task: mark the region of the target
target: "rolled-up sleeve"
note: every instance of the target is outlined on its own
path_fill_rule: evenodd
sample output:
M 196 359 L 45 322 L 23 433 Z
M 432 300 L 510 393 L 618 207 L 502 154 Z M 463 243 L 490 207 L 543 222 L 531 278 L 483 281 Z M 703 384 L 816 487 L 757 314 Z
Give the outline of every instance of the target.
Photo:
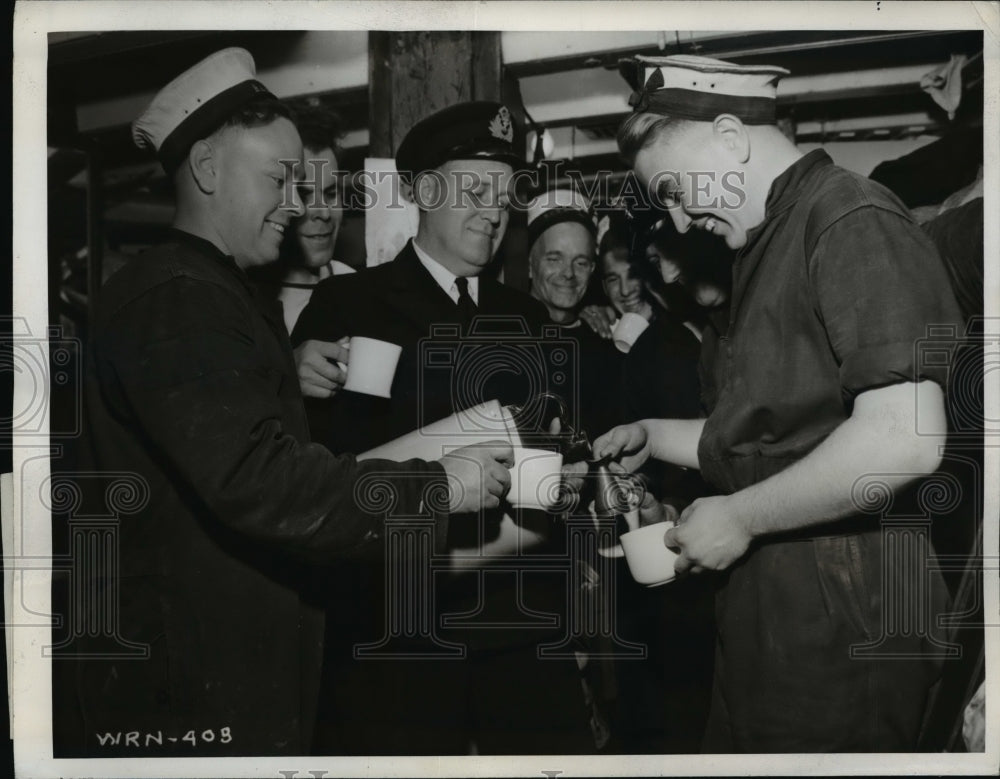
M 180 276 L 159 285 L 114 313 L 104 324 L 98 336 L 96 354 L 102 390 L 113 399 L 111 404 L 147 443 L 182 491 L 203 504 L 212 518 L 244 534 L 313 560 L 332 559 L 380 532 L 386 515 L 398 511 L 413 516 L 421 509 L 437 522 L 435 535 L 442 545 L 447 534 L 447 483 L 441 464 L 416 460 L 406 462 L 372 461 L 358 463 L 352 454 L 336 456 L 318 444 L 301 441 L 283 429 L 279 388 L 292 377 L 263 359 L 254 341 L 248 304 L 240 296 L 208 283 Z
M 949 327 L 961 335 L 959 310 L 944 267 L 932 243 L 917 226 L 899 214 L 880 207 L 864 206 L 845 214 L 821 234 L 808 260 L 815 309 L 821 318 L 838 365 L 842 394 L 847 401 L 867 390 L 896 383 L 931 380 L 946 388 L 948 375 L 945 363 L 920 359 L 920 345 L 939 327 Z

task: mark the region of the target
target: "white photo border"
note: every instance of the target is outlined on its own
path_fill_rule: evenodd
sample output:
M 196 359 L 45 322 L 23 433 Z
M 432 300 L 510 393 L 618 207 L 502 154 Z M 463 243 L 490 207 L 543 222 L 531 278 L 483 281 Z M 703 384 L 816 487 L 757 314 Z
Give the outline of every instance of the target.
M 547 2 L 258 2 L 250 0 L 146 2 L 18 0 L 14 20 L 14 123 L 13 127 L 14 315 L 25 320 L 32 334 L 47 332 L 46 181 L 46 68 L 49 31 L 230 30 L 237 19 L 240 30 L 436 29 L 583 31 L 639 30 L 653 27 L 685 30 L 780 29 L 983 29 L 984 36 L 985 213 L 999 214 L 998 125 L 1000 6 L 996 3 L 950 2 L 586 2 Z M 987 750 L 983 754 L 823 755 L 771 755 L 471 757 L 410 758 L 366 757 L 115 759 L 53 760 L 52 754 L 51 675 L 41 648 L 51 642 L 49 624 L 39 616 L 50 613 L 50 576 L 45 570 L 14 570 L 14 603 L 8 604 L 8 621 L 17 626 L 11 637 L 13 737 L 18 775 L 37 777 L 186 777 L 281 777 L 294 770 L 297 776 L 572 776 L 768 774 L 780 775 L 931 774 L 997 774 L 1000 763 L 1000 685 L 994 662 L 987 663 Z M 13 536 L 16 555 L 42 559 L 51 555 L 51 518 L 36 496 L 49 473 L 47 433 L 14 448 L 15 499 Z M 986 448 L 984 548 L 991 551 L 986 560 L 985 612 L 998 624 L 998 536 L 1000 457 L 995 449 Z M 985 223 L 985 262 L 986 317 L 1000 317 L 998 224 L 994 217 Z M 1000 419 L 999 372 L 986 370 L 986 418 Z M 1000 630 L 985 630 L 986 657 L 1000 659 Z M 31 391 L 20 380 L 14 393 Z

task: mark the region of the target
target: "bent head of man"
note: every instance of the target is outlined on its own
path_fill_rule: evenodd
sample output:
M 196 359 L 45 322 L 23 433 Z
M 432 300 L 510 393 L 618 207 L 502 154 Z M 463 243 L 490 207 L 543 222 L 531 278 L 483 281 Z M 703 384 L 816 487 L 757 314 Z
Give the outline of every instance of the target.
M 763 221 L 770 184 L 799 154 L 775 125 L 776 83 L 787 71 L 782 68 L 767 66 L 743 66 L 703 57 L 676 55 L 665 57 L 637 57 L 631 61 L 631 76 L 637 88 L 630 101 L 635 110 L 618 131 L 619 149 L 655 203 L 667 210 L 679 233 L 695 227 L 723 238 L 729 247 L 736 250 L 746 245 L 748 232 Z
M 531 280 L 531 294 L 547 307 L 551 320 L 560 324 L 569 324 L 576 321 L 579 309 L 595 267 L 595 226 L 589 205 L 578 192 L 571 190 L 551 190 L 536 197 L 528 205 L 529 259 L 529 273 Z
M 294 182 L 301 170 L 302 144 L 286 108 L 254 77 L 254 62 L 245 50 L 232 48 L 215 53 L 184 73 L 160 91 L 146 112 L 133 125 L 133 137 L 138 145 L 155 147 L 167 173 L 173 177 L 177 195 L 175 225 L 210 241 L 244 268 L 277 260 L 281 241 L 293 218 L 304 211 Z
M 479 101 L 455 105 L 431 115 L 414 126 L 403 139 L 396 155 L 396 164 L 405 185 L 404 190 L 420 211 L 417 241 L 423 250 L 457 276 L 477 276 L 490 263 L 504 238 L 509 219 L 510 193 L 514 172 L 523 166 L 523 158 L 514 150 L 512 121 L 508 109 L 500 103 Z

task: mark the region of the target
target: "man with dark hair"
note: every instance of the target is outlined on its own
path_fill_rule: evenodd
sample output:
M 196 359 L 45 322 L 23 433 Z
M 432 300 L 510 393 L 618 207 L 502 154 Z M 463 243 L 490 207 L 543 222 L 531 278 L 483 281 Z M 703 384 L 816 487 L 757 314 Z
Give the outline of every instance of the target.
M 695 226 L 722 238 L 736 254 L 728 329 L 702 352 L 716 358 L 703 366 L 702 394 L 708 419 L 648 420 L 618 428 L 594 443 L 596 456 L 617 456 L 630 469 L 652 457 L 696 469 L 720 494 L 693 502 L 663 542 L 679 550 L 678 574 L 725 570 L 727 578 L 717 603 L 718 637 L 712 708 L 705 745 L 712 752 L 906 751 L 915 749 L 924 706 L 940 670 L 929 631 L 895 629 L 898 620 L 932 620 L 943 610 L 943 585 L 918 531 L 898 548 L 886 541 L 864 480 L 877 484 L 880 497 L 895 492 L 938 469 L 945 432 L 944 366 L 917 362 L 916 345 L 930 326 L 958 322 L 957 308 L 938 254 L 898 199 L 880 186 L 834 165 L 824 150 L 803 155 L 775 124 L 776 82 L 787 70 L 768 66 L 742 66 L 697 56 L 637 57 L 631 64 L 635 112 L 620 128 L 618 145 L 639 179 L 666 209 L 680 233 Z M 926 596 L 904 603 L 881 598 L 891 592 Z
M 304 162 L 303 183 L 299 186 L 305 213 L 293 219 L 290 230 L 283 244 L 280 259 L 273 272 L 280 277 L 275 285 L 275 297 L 281 302 L 287 331 L 291 333 L 318 282 L 332 275 L 352 273 L 356 270 L 349 265 L 334 259 L 334 251 L 343 218 L 342 194 L 338 173 L 339 140 L 341 133 L 339 118 L 329 109 L 319 106 L 292 107 L 292 118 L 302 139 Z M 326 355 L 337 358 L 343 355 Z
M 136 144 L 154 148 L 176 187 L 177 209 L 171 239 L 115 273 L 101 292 L 86 371 L 87 432 L 93 473 L 135 475 L 149 497 L 118 525 L 119 569 L 92 571 L 87 591 L 115 604 L 121 639 L 148 652 L 144 658 L 105 653 L 107 635 L 81 636 L 59 700 L 78 709 L 78 721 L 55 741 L 65 755 L 298 755 L 308 751 L 316 702 L 321 654 L 322 614 L 303 601 L 307 566 L 348 554 L 381 534 L 384 516 L 354 501 L 355 488 L 373 480 L 393 486 L 401 510 L 435 518 L 438 540 L 446 537 L 448 513 L 496 505 L 508 483 L 509 445 L 496 445 L 432 462 L 356 461 L 310 442 L 292 355 L 279 313 L 256 293 L 244 270 L 275 260 L 290 221 L 304 212 L 292 177 L 303 152 L 297 131 L 281 105 L 255 77 L 252 57 L 242 49 L 224 49 L 194 66 L 164 88 L 132 127 Z M 99 610 L 69 616 L 87 626 L 104 617 Z
M 332 257 L 343 218 L 341 184 L 338 174 L 338 143 L 341 133 L 340 120 L 332 110 L 319 106 L 307 105 L 292 108 L 292 116 L 303 142 L 304 172 L 300 186 L 304 213 L 294 218 L 283 243 L 278 263 L 263 268 L 256 277 L 262 289 L 281 303 L 285 326 L 290 335 L 319 282 L 331 276 L 355 273 L 355 268 Z M 309 341 L 296 348 L 296 361 L 302 393 L 307 397 L 330 398 L 343 384 L 347 376 L 338 363 L 345 364 L 348 358 L 345 343 Z

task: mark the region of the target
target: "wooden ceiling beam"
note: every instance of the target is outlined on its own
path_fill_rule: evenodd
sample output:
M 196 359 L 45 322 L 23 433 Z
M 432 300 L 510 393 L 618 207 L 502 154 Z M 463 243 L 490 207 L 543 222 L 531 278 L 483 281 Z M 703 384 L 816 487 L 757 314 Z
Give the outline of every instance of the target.
M 617 69 L 618 59 L 634 55 L 659 56 L 674 54 L 694 54 L 744 62 L 767 60 L 769 64 L 797 63 L 794 73 L 805 75 L 820 72 L 845 71 L 858 67 L 858 60 L 886 62 L 886 46 L 894 46 L 907 61 L 925 59 L 928 54 L 946 57 L 951 51 L 968 53 L 982 47 L 982 34 L 976 31 L 762 31 L 733 36 L 684 38 L 667 33 L 665 46 L 625 47 L 504 64 L 510 73 L 520 78 L 594 67 Z M 826 68 L 817 69 L 817 61 L 825 62 Z

